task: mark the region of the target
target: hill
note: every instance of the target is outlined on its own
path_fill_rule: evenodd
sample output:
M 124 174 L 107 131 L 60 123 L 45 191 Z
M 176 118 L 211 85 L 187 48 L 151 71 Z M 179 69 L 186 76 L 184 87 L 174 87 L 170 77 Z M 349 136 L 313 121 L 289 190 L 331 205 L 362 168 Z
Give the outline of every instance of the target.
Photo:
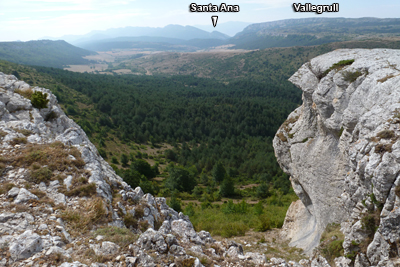
M 0 59 L 22 64 L 31 65 L 37 65 L 51 67 L 62 68 L 67 65 L 82 64 L 89 64 L 90 61 L 83 58 L 84 56 L 96 54 L 97 53 L 76 47 L 64 41 L 38 40 L 40 41 L 14 42 L 0 42 Z
M 303 19 L 291 19 L 260 23 L 249 25 L 242 31 L 229 40 L 229 42 L 235 44 L 235 48 L 246 49 L 261 49 L 273 47 L 306 46 L 323 44 L 333 42 L 353 40 L 358 40 L 361 38 L 366 38 L 396 36 L 400 36 L 400 19 L 396 18 L 388 18 L 384 19 L 374 18 L 307 18 Z

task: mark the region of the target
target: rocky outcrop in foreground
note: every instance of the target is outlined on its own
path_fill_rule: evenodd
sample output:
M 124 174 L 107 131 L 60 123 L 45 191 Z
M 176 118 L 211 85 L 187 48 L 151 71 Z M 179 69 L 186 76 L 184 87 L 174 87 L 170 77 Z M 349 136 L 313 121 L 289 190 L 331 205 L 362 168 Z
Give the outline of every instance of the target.
M 49 90 L 37 87 L 33 88 L 13 76 L 0 73 L 0 266 L 49 266 L 76 267 L 89 266 L 93 267 L 172 266 L 303 266 L 296 263 L 274 258 L 267 261 L 265 255 L 251 252 L 244 253 L 242 245 L 229 240 L 217 242 L 205 231 L 196 232 L 188 217 L 171 209 L 166 203 L 166 199 L 146 194 L 139 187 L 134 189 L 127 185 L 99 155 L 96 149 L 79 126 L 66 116 L 57 104 L 56 98 Z M 311 262 L 304 260 L 304 266 L 309 266 Z
M 400 88 L 400 50 L 378 49 L 367 50 L 361 49 L 340 49 L 315 58 L 301 67 L 289 80 L 303 91 L 303 104 L 289 115 L 287 120 L 278 131 L 273 142 L 278 162 L 285 172 L 290 174 L 293 187 L 300 200 L 290 207 L 285 223 L 283 235 L 291 239 L 291 245 L 301 247 L 310 255 L 319 244 L 321 235 L 328 225 L 340 224 L 344 239 L 343 246 L 346 257 L 336 258 L 337 266 L 399 266 L 400 242 Z

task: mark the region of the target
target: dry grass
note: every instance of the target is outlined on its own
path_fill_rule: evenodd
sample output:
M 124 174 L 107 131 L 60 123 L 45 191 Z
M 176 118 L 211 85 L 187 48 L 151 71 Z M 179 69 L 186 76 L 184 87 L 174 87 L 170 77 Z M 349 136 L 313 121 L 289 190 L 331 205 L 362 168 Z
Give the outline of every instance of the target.
M 186 258 L 182 259 L 176 258 L 175 260 L 175 264 L 179 267 L 190 267 L 194 266 L 195 258 Z
M 77 148 L 67 146 L 60 142 L 53 142 L 55 143 L 41 145 L 37 144 L 29 144 L 16 156 L 8 161 L 15 167 L 29 167 L 35 163 L 42 165 L 46 165 L 52 171 L 66 171 L 69 167 L 74 166 L 78 169 L 80 169 L 84 166 L 84 162 Z M 68 159 L 68 155 L 73 155 L 76 160 L 72 160 Z
M 285 136 L 282 132 L 279 132 L 277 135 L 278 138 L 283 142 L 287 142 L 287 138 Z
M 375 153 L 384 154 L 386 152 L 390 152 L 388 153 L 392 152 L 392 144 L 377 144 L 375 147 Z
M 14 146 L 14 145 L 21 144 L 26 144 L 27 142 L 27 138 L 25 137 L 15 137 L 14 139 L 10 141 L 10 144 Z
M 134 229 L 136 229 L 138 226 L 138 221 L 132 214 L 128 212 L 123 218 L 124 223 L 127 228 L 130 229 L 132 227 Z
M 29 136 L 33 134 L 33 132 L 29 130 L 25 129 L 13 129 L 13 130 L 26 136 Z
M 95 225 L 100 225 L 106 223 L 110 221 L 109 214 L 108 215 L 101 197 L 96 197 L 83 201 L 81 199 L 80 204 L 77 209 L 68 208 L 61 214 L 61 218 L 68 224 L 72 231 L 71 233 L 76 235 L 80 235 L 91 229 Z
M 75 178 L 72 180 L 71 187 L 74 188 L 69 191 L 63 190 L 62 191 L 65 195 L 70 197 L 74 196 L 85 197 L 95 196 L 96 194 L 96 187 L 95 183 L 88 183 L 88 179 L 85 177 L 81 177 L 79 178 Z
M 384 131 L 380 131 L 377 135 L 377 137 L 379 137 L 385 139 L 390 139 L 395 137 L 395 134 L 393 130 L 382 130 Z
M 14 93 L 20 94 L 22 96 L 28 99 L 31 99 L 33 93 L 32 89 L 28 88 L 30 89 L 25 90 L 17 89 L 14 90 Z
M 387 81 L 387 80 L 397 76 L 396 74 L 396 76 L 392 74 L 389 75 L 381 79 L 376 80 L 381 83 L 383 83 Z
M 395 192 L 396 196 L 400 198 L 400 185 L 395 187 Z
M 30 192 L 35 195 L 39 198 L 42 198 L 46 196 L 46 193 L 38 189 L 32 189 Z
M 97 230 L 93 233 L 93 237 L 100 235 L 104 236 L 104 240 L 113 242 L 120 246 L 123 249 L 127 247 L 138 239 L 138 235 L 134 234 L 133 232 L 126 228 L 120 228 L 113 226 L 106 226 L 108 227 L 104 227 Z
M 11 183 L 2 183 L 0 186 L 0 195 L 3 194 L 7 193 L 11 188 L 15 187 L 15 184 Z
M 37 163 L 33 163 L 31 167 L 30 174 L 29 178 L 27 180 L 34 183 L 39 184 L 42 182 L 44 182 L 47 186 L 52 179 L 53 181 L 53 173 L 50 169 L 46 167 L 42 167 L 38 164 Z

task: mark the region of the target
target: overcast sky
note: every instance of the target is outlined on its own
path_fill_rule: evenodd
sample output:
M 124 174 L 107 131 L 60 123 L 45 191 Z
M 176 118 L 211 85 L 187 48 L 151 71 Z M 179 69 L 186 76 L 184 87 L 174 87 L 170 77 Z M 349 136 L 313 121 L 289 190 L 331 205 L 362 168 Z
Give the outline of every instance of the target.
M 367 17 L 390 18 L 400 17 L 400 1 L 396 0 L 357 0 L 337 1 L 341 10 L 337 13 L 318 15 L 311 13 L 295 13 L 292 8 L 293 1 L 281 0 L 245 0 L 221 1 L 231 5 L 240 5 L 240 13 L 189 13 L 189 3 L 208 4 L 211 0 L 203 2 L 176 0 L 116 0 L 112 1 L 104 0 L 0 0 L 0 41 L 33 40 L 47 36 L 58 37 L 69 34 L 84 34 L 94 30 L 104 30 L 110 28 L 133 26 L 139 26 L 162 27 L 169 24 L 192 25 L 202 25 L 211 24 L 211 15 L 219 15 L 218 23 L 233 21 L 239 21 L 256 23 L 283 19 L 319 16 L 328 17 L 348 17 L 352 18 Z M 331 4 L 334 2 L 321 1 L 305 1 L 314 4 Z M 221 3 L 214 1 L 210 3 L 217 5 Z

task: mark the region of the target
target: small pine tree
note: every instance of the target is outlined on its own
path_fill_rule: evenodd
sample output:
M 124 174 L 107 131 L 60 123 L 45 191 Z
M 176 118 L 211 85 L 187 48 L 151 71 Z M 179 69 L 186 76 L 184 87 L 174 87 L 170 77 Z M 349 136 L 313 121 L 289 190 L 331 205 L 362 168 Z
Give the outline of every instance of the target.
M 176 211 L 179 212 L 182 210 L 181 205 L 181 201 L 177 198 L 176 197 L 176 193 L 174 192 L 171 197 L 170 201 L 169 202 L 169 206 Z
M 128 165 L 129 160 L 127 155 L 123 153 L 120 158 L 120 160 L 122 164 L 123 167 L 127 167 Z
M 119 164 L 118 159 L 114 156 L 112 156 L 111 161 L 113 164 Z
M 226 177 L 223 181 L 220 186 L 220 192 L 221 196 L 225 197 L 229 197 L 234 195 L 235 194 L 234 190 L 235 190 L 234 186 L 234 182 L 231 177 Z
M 34 107 L 39 109 L 46 108 L 49 101 L 49 99 L 47 99 L 48 94 L 46 93 L 43 94 L 42 92 L 38 91 L 37 91 L 33 93 L 31 97 L 31 102 Z
M 213 166 L 212 174 L 214 181 L 218 183 L 222 182 L 225 178 L 227 176 L 226 171 L 222 163 L 220 162 L 219 162 Z

